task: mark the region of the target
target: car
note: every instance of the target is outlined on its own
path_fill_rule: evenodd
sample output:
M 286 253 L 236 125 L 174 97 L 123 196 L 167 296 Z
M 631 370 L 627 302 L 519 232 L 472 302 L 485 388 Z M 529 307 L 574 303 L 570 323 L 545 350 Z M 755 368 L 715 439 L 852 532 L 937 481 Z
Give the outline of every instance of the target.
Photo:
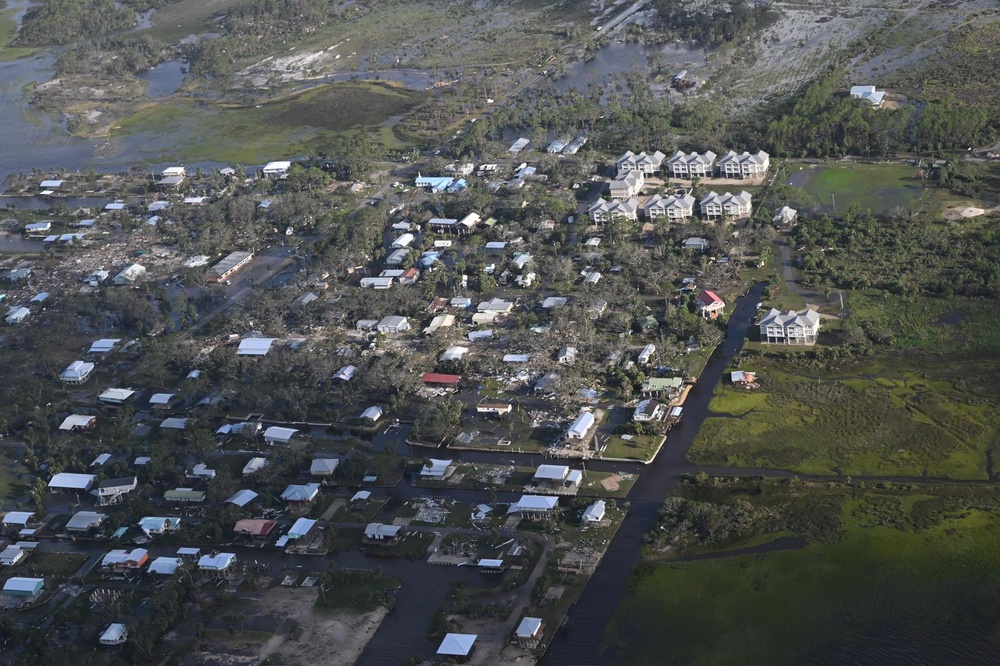
M 224 284 L 227 286 L 231 286 L 232 284 L 231 280 L 226 279 Z

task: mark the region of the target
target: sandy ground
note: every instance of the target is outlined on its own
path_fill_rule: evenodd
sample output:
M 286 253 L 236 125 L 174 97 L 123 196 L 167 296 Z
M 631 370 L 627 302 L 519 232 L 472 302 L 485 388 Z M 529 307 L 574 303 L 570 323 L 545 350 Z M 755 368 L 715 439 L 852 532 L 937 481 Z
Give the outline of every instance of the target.
M 314 612 L 314 605 L 318 592 L 316 588 L 278 588 L 267 591 L 259 599 L 246 603 L 244 627 L 248 630 L 266 622 L 273 627 L 274 634 L 264 642 L 242 639 L 239 631 L 232 640 L 210 641 L 207 650 L 195 654 L 199 664 L 223 666 L 242 666 L 262 664 L 269 659 L 271 663 L 291 665 L 296 664 L 347 666 L 353 665 L 388 612 L 385 608 L 364 614 Z M 293 623 L 298 627 L 298 637 L 294 639 L 289 636 L 289 630 Z
M 946 220 L 953 221 L 958 221 L 978 217 L 982 215 L 996 213 L 1000 208 L 993 208 L 987 209 L 971 206 L 954 206 L 945 210 L 943 215 Z

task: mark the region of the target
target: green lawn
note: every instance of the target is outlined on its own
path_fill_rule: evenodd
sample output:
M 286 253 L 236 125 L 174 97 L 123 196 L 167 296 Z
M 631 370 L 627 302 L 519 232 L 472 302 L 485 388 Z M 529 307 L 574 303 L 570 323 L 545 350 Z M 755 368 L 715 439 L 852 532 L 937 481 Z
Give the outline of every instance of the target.
M 990 662 L 1000 650 L 1000 636 L 994 630 L 995 618 L 1000 611 L 1000 521 L 989 490 L 940 489 L 928 495 L 926 491 L 859 492 L 856 488 L 812 488 L 804 493 L 789 487 L 768 501 L 808 503 L 817 499 L 830 507 L 826 519 L 841 524 L 840 538 L 812 542 L 803 549 L 652 566 L 635 576 L 630 585 L 632 592 L 619 606 L 605 636 L 619 663 L 724 664 L 852 663 L 905 663 Z M 741 494 L 723 502 L 759 502 L 754 496 Z M 945 654 L 956 644 L 974 646 L 971 652 Z
M 800 171 L 791 171 L 789 179 L 798 184 L 804 180 L 803 196 L 799 206 L 809 209 L 815 206 L 820 213 L 843 213 L 852 207 L 877 213 L 883 213 L 899 206 L 916 209 L 924 192 L 920 179 L 915 177 L 916 169 L 908 164 L 846 164 L 825 166 L 803 166 Z
M 425 101 L 425 94 L 378 83 L 351 83 L 324 85 L 296 95 L 252 106 L 219 106 L 199 104 L 188 101 L 173 101 L 150 105 L 120 122 L 113 133 L 120 135 L 144 132 L 175 137 L 175 148 L 171 154 L 177 159 L 208 159 L 241 163 L 256 163 L 276 155 L 323 154 L 337 136 L 376 126 L 391 116 L 406 114 Z
M 1000 368 L 999 360 L 885 358 L 880 361 L 870 360 L 827 371 L 793 361 L 754 359 L 743 362 L 744 369 L 756 370 L 762 385 L 759 391 L 747 392 L 722 382 L 717 388 L 709 409 L 716 415 L 705 421 L 687 458 L 697 464 L 759 466 L 816 474 L 928 476 L 961 479 L 987 479 L 988 453 L 994 449 L 1000 429 L 1000 420 L 993 406 L 1000 397 L 994 381 Z
M 661 435 L 633 435 L 631 440 L 625 440 L 619 435 L 615 435 L 608 438 L 607 447 L 602 454 L 602 458 L 607 459 L 634 460 L 645 463 L 652 462 L 665 438 Z
M 12 16 L 20 10 L 16 8 L 9 8 L 7 9 L 0 9 L 0 62 L 13 60 L 30 55 L 35 52 L 36 48 L 24 47 L 12 47 L 7 44 L 16 36 L 17 26 Z
M 397 589 L 402 586 L 402 581 L 379 571 L 334 570 L 323 576 L 315 607 L 329 611 L 345 611 L 357 613 L 366 613 L 383 606 L 391 607 L 396 600 L 389 591 Z

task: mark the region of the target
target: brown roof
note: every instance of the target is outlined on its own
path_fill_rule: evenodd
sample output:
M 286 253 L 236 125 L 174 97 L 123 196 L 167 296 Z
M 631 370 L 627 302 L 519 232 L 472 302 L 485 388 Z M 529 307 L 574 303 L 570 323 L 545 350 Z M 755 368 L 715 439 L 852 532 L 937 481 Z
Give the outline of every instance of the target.
M 272 532 L 277 525 L 277 521 L 266 519 L 242 519 L 237 522 L 234 528 L 234 532 L 242 534 L 249 534 L 253 536 L 266 536 Z

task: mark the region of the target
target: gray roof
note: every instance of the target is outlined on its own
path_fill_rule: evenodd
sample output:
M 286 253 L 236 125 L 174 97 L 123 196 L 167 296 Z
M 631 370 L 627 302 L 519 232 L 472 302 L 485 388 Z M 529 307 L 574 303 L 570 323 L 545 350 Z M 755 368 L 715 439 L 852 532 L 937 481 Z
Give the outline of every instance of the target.
M 669 159 L 668 163 L 673 163 L 682 162 L 686 164 L 701 164 L 707 166 L 711 166 L 718 157 L 713 151 L 707 151 L 702 154 L 695 152 L 688 154 L 679 151 Z
M 800 326 L 804 328 L 813 328 L 819 321 L 819 316 L 816 311 L 808 309 L 798 312 L 792 310 L 784 311 L 780 311 L 772 307 L 760 321 L 760 326 L 780 325 L 783 327 L 796 326 Z

